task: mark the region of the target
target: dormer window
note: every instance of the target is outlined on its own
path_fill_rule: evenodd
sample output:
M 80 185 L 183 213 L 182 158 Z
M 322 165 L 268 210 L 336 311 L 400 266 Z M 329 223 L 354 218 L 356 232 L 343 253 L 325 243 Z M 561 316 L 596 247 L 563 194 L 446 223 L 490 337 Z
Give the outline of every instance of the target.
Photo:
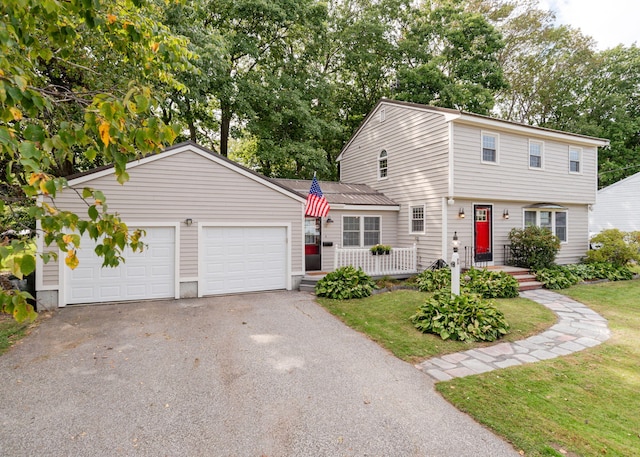
M 379 156 L 378 163 L 378 178 L 381 179 L 387 178 L 388 174 L 388 160 L 387 162 L 388 157 L 387 152 L 386 150 L 382 150 Z

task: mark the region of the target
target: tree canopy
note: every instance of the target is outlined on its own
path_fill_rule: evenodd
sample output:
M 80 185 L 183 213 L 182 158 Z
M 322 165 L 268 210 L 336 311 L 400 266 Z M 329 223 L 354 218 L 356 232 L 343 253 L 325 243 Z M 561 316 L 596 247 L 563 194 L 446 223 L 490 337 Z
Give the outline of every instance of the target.
M 553 13 L 539 8 L 537 0 L 161 0 L 4 0 L 0 6 L 0 163 L 2 167 L 0 222 L 18 230 L 38 221 L 38 230 L 47 245 L 59 247 L 70 267 L 77 265 L 75 253 L 82 233 L 103 241 L 99 250 L 106 266 L 118 264 L 123 247 L 143 248 L 140 232 L 131 232 L 119 218 L 109 212 L 105 196 L 97 189 L 84 189 L 81 193 L 87 204 L 86 214 L 72 214 L 56 209 L 53 197 L 65 187 L 67 175 L 112 163 L 119 183 L 127 182 L 126 162 L 158 151 L 177 140 L 191 139 L 271 177 L 337 178 L 336 159 L 344 143 L 382 97 L 454 108 L 516 121 L 610 139 L 611 145 L 600 153 L 600 186 L 608 185 L 640 170 L 640 52 L 636 45 L 599 51 L 591 38 L 570 27 L 555 25 Z M 36 265 L 27 237 L 0 244 L 0 258 L 16 277 L 31 273 Z M 34 316 L 24 293 L 2 292 L 0 306 L 20 319 Z

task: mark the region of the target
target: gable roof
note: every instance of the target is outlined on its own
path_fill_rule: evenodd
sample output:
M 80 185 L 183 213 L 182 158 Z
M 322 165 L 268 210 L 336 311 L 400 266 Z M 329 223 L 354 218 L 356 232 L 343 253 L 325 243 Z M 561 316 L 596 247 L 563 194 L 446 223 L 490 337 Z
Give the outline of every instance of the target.
M 306 202 L 306 192 L 298 193 L 289 187 L 284 186 L 273 179 L 268 178 L 223 156 L 197 144 L 191 141 L 187 141 L 169 147 L 158 153 L 145 156 L 145 157 L 127 163 L 127 170 L 167 157 L 187 151 L 193 152 L 218 164 L 290 197 L 300 202 Z M 69 186 L 75 186 L 113 173 L 114 165 L 106 165 L 88 171 L 71 175 L 67 179 Z
M 410 102 L 400 101 L 382 98 L 365 118 L 342 149 L 336 160 L 340 161 L 344 152 L 361 131 L 371 120 L 376 112 L 384 105 L 405 107 L 404 108 L 442 114 L 447 122 L 453 122 L 474 125 L 483 128 L 491 128 L 509 131 L 520 134 L 531 135 L 572 142 L 589 146 L 604 147 L 609 145 L 609 140 L 605 139 L 536 126 L 501 119 L 459 110 L 432 106 Z
M 323 194 L 329 203 L 335 207 L 342 205 L 386 206 L 398 207 L 398 204 L 378 191 L 364 184 L 352 184 L 330 181 L 319 181 L 320 186 Z M 278 179 L 272 179 L 280 184 L 298 193 L 304 194 L 308 194 L 312 180 Z

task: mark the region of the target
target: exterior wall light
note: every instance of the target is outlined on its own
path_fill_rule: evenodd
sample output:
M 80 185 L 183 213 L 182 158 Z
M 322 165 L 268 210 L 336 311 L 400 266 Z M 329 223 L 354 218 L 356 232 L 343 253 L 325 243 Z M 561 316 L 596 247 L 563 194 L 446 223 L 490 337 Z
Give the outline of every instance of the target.
M 503 218 L 507 220 L 510 218 L 509 211 L 510 210 L 506 209 L 503 212 Z
M 459 211 L 459 215 L 458 213 L 459 218 L 464 219 L 465 217 L 465 213 L 464 208 L 460 208 Z
M 329 217 L 326 219 L 326 223 L 329 224 L 335 223 L 334 222 L 334 220 L 330 217 Z
M 187 218 L 185 221 L 185 225 L 189 227 L 190 226 L 192 225 L 193 221 L 191 218 Z

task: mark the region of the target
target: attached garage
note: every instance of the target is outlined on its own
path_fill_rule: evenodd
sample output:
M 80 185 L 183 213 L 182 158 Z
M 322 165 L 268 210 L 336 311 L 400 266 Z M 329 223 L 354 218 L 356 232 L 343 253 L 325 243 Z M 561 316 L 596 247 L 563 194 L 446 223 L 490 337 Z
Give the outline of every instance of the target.
M 203 227 L 201 239 L 202 246 L 200 250 L 201 256 L 201 295 L 209 295 L 256 291 L 274 290 L 287 288 L 287 228 L 270 226 L 244 227 L 232 226 L 228 227 Z
M 64 301 L 68 304 L 95 303 L 149 299 L 175 298 L 176 292 L 176 248 L 175 227 L 138 227 L 145 231 L 145 249 L 141 252 L 133 252 L 128 248 L 124 253 L 125 262 L 114 268 L 102 268 L 102 258 L 95 255 L 94 250 L 97 242 L 85 236 L 81 242 L 81 248 L 77 250 L 79 266 L 65 275 L 66 280 Z
M 148 247 L 142 254 L 125 252 L 126 261 L 117 268 L 101 268 L 102 259 L 94 255 L 95 242 L 84 238 L 77 253 L 80 263 L 74 271 L 59 261 L 37 264 L 36 289 L 39 309 L 47 309 L 73 304 L 190 297 L 296 288 L 304 274 L 304 211 L 306 196 L 193 143 L 188 142 L 171 147 L 160 153 L 128 164 L 129 181 L 121 186 L 115 179 L 113 168 L 105 167 L 68 178 L 69 186 L 76 190 L 64 190 L 56 195 L 55 204 L 59 209 L 72 211 L 87 219 L 87 203 L 80 198 L 84 187 L 100 189 L 106 197 L 109 212 L 118 214 L 130 228 L 143 228 L 147 231 L 144 240 Z M 42 253 L 46 249 L 39 236 L 39 248 Z M 60 251 L 58 259 L 64 259 L 64 253 Z

